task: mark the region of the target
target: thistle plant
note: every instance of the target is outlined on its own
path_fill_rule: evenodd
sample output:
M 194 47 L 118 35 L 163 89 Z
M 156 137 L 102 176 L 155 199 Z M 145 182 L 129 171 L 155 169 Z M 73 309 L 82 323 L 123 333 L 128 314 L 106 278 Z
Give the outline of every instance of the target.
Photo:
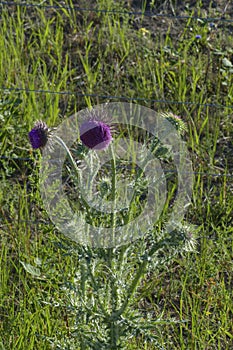
M 140 227 L 135 225 L 129 236 L 127 229 L 127 225 L 134 221 L 136 217 L 143 214 L 150 193 L 145 175 L 146 170 L 151 160 L 150 155 L 143 157 L 143 150 L 139 167 L 132 157 L 121 160 L 115 152 L 112 144 L 113 140 L 133 130 L 130 137 L 143 138 L 144 147 L 149 148 L 151 155 L 167 162 L 170 158 L 170 148 L 156 137 L 148 133 L 142 133 L 140 137 L 141 130 L 125 128 L 123 123 L 118 129 L 115 122 L 114 128 L 103 120 L 97 114 L 86 120 L 79 127 L 79 140 L 71 151 L 63 139 L 50 131 L 44 122 L 37 122 L 29 134 L 29 139 L 33 148 L 43 148 L 49 141 L 52 148 L 57 143 L 67 155 L 65 167 L 67 174 L 66 180 L 70 185 L 70 192 L 79 193 L 75 197 L 70 199 L 75 208 L 81 212 L 85 222 L 97 229 L 100 227 L 108 230 L 109 242 L 113 242 L 113 246 L 105 245 L 100 241 L 102 245 L 98 246 L 89 244 L 74 243 L 70 240 L 62 241 L 62 249 L 67 253 L 77 255 L 79 260 L 73 283 L 64 282 L 62 289 L 66 296 L 67 308 L 73 316 L 73 322 L 68 336 L 56 343 L 57 349 L 105 349 L 110 350 L 127 349 L 129 341 L 134 337 L 142 337 L 145 341 L 152 342 L 157 349 L 165 349 L 167 344 L 160 344 L 156 330 L 162 323 L 177 322 L 173 320 L 164 320 L 161 315 L 145 317 L 145 311 L 135 308 L 135 301 L 140 283 L 149 272 L 154 272 L 171 261 L 175 255 L 188 250 L 192 251 L 195 247 L 192 226 L 172 220 L 172 229 L 168 230 L 166 226 L 167 215 L 166 211 L 161 214 L 159 220 L 150 226 L 149 230 L 136 239 L 132 237 Z M 104 152 L 108 157 L 100 172 L 91 164 L 90 168 L 94 175 L 89 184 L 89 190 L 95 188 L 96 194 L 102 198 L 108 209 L 103 215 L 99 207 L 95 207 L 95 195 L 91 207 L 90 202 L 84 195 L 81 188 L 83 184 L 82 176 L 79 165 L 80 158 L 85 158 L 86 152 L 90 152 L 95 156 L 96 152 Z M 123 199 L 124 195 L 117 187 L 119 183 L 118 178 L 123 176 L 124 181 L 128 182 L 127 188 L 133 188 L 134 192 L 130 199 L 127 207 L 117 208 L 117 199 Z M 172 124 L 180 135 L 185 132 L 185 123 L 178 117 L 170 113 L 160 115 Z M 126 239 L 124 244 L 115 244 L 120 231 Z M 97 179 L 100 183 L 95 186 L 94 174 Z M 128 165 L 126 159 L 130 160 Z M 83 170 L 88 172 L 89 168 Z

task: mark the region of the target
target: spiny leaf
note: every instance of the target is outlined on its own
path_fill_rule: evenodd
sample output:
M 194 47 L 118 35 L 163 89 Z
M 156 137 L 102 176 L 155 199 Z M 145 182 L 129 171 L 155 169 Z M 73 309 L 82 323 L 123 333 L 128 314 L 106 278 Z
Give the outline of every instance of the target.
M 30 264 L 26 263 L 22 261 L 19 262 L 23 265 L 23 266 L 26 272 L 30 273 L 32 276 L 37 277 L 41 276 L 41 272 L 39 268 L 35 267 Z

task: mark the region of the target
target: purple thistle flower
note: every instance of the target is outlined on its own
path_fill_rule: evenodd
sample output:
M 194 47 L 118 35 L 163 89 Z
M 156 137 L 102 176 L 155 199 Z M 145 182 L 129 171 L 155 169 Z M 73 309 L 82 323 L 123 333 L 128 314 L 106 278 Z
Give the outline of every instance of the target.
M 110 131 L 110 126 L 102 122 L 94 120 L 84 121 L 83 123 L 80 127 L 80 138 L 84 145 L 91 149 L 97 150 L 101 150 L 106 149 L 109 145 L 112 139 L 111 130 Z
M 28 136 L 33 149 L 43 148 L 46 144 L 48 140 L 48 136 L 49 132 L 48 126 L 42 121 L 38 121 L 34 124 L 34 128 L 29 132 Z

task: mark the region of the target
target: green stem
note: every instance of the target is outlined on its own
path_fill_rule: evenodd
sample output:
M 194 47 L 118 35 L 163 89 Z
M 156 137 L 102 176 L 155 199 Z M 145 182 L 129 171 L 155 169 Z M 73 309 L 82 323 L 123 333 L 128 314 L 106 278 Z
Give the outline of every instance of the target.
M 59 136 L 55 135 L 55 138 L 58 143 L 64 148 L 67 154 L 68 158 L 69 159 L 71 164 L 73 168 L 73 170 L 76 176 L 78 185 L 79 185 L 79 181 L 80 177 L 79 170 L 70 151 L 66 144 Z M 87 216 L 89 215 L 90 217 L 90 207 L 81 194 L 81 199 L 82 203 L 84 206 L 86 210 Z
M 128 305 L 139 282 L 141 278 L 144 274 L 146 270 L 146 267 L 148 263 L 148 261 L 144 260 L 140 265 L 138 271 L 129 288 L 128 291 L 127 295 L 124 302 L 121 307 L 121 308 L 114 312 L 113 312 L 111 317 L 114 319 L 118 319 L 120 315 L 122 315 L 126 309 Z
M 142 276 L 146 273 L 146 268 L 150 259 L 156 251 L 158 251 L 164 244 L 162 239 L 162 241 L 157 243 L 153 246 L 140 264 L 137 273 L 130 286 L 128 289 L 127 295 L 120 309 L 119 309 L 111 315 L 113 319 L 118 319 L 120 315 L 122 315 L 128 306 L 131 299 L 132 299 L 134 292 L 136 289 Z
M 115 246 L 115 237 L 116 219 L 116 160 L 114 151 L 112 147 L 112 145 L 110 145 L 111 159 L 111 168 L 112 176 L 111 193 L 112 207 L 111 218 L 112 236 L 112 241 Z
M 112 238 L 112 242 L 115 246 L 115 240 L 116 218 L 116 159 L 114 151 L 112 145 L 110 146 L 111 158 L 111 170 L 112 176 L 111 193 L 112 207 L 111 218 Z M 108 262 L 110 270 L 112 275 L 110 280 L 111 296 L 111 307 L 112 311 L 111 314 L 114 313 L 118 306 L 118 295 L 115 275 L 114 272 L 115 268 L 114 263 L 114 254 L 113 249 L 115 248 L 110 248 L 108 252 Z M 109 345 L 110 349 L 115 350 L 117 349 L 117 345 L 119 340 L 119 327 L 117 323 L 112 318 L 110 314 L 107 321 L 109 323 L 110 335 L 110 340 Z
M 75 174 L 79 180 L 79 171 L 77 166 L 74 160 L 72 155 L 71 154 L 69 149 L 66 144 L 59 136 L 56 135 L 54 136 L 58 143 L 64 148 L 67 153 L 69 159 L 73 167 Z
M 112 240 L 113 244 L 115 244 L 115 240 L 116 218 L 116 160 L 114 152 L 112 146 L 110 146 L 112 159 L 111 157 L 112 184 L 111 192 L 112 196 L 112 209 L 111 218 L 112 236 Z M 118 296 L 116 282 L 113 271 L 114 267 L 113 260 L 113 248 L 110 248 L 109 253 L 109 266 L 111 270 L 112 275 L 111 282 L 111 296 L 112 312 L 113 312 L 117 309 L 118 303 Z M 110 348 L 114 350 L 115 349 L 117 349 L 117 345 L 119 334 L 118 326 L 114 322 L 110 321 Z

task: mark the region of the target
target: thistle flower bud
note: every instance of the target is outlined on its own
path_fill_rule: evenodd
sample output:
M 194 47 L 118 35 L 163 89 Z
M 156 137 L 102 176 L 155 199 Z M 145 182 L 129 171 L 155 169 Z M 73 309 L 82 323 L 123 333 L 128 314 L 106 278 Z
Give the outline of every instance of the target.
M 174 114 L 170 112 L 165 112 L 167 113 L 161 113 L 161 116 L 167 119 L 176 129 L 180 135 L 186 134 L 184 133 L 187 132 L 188 129 L 186 124 L 181 118 L 181 117 Z

